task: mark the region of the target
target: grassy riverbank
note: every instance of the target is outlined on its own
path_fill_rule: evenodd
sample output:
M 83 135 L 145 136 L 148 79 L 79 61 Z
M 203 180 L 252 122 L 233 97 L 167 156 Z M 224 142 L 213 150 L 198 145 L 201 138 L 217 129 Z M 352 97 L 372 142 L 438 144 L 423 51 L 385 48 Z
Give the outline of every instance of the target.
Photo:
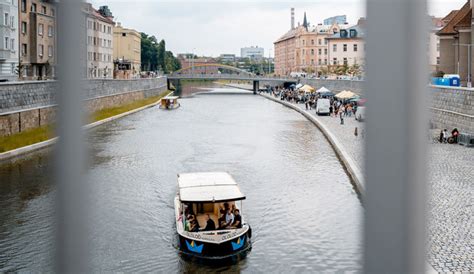
M 49 125 L 18 133 L 13 135 L 0 137 L 0 153 L 12 150 L 48 140 L 55 137 L 54 125 Z M 165 91 L 159 95 L 139 100 L 120 106 L 111 108 L 103 109 L 92 114 L 90 116 L 89 122 L 95 122 L 115 116 L 156 102 L 169 93 L 171 91 Z

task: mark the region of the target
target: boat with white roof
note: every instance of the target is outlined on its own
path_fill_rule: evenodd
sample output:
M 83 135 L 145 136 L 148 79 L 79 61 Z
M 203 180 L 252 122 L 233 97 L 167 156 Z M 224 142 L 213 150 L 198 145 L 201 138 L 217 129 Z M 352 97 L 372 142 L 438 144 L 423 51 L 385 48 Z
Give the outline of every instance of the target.
M 242 201 L 246 198 L 231 175 L 225 172 L 201 172 L 199 173 L 184 173 L 178 174 L 178 191 L 174 201 L 175 205 L 176 227 L 179 238 L 179 247 L 182 252 L 200 257 L 213 258 L 222 258 L 234 255 L 250 248 L 251 228 L 242 215 Z

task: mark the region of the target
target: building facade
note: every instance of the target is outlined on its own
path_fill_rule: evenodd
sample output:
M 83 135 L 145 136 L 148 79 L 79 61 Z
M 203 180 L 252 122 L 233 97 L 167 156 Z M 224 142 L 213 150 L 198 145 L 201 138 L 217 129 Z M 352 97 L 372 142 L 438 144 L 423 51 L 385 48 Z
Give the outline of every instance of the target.
M 461 9 L 450 12 L 443 20 L 447 24 L 437 32 L 440 40 L 440 57 L 439 70 L 447 74 L 460 74 L 462 85 L 469 86 L 472 81 L 472 68 L 474 64 L 473 59 L 474 50 L 472 46 L 474 44 L 472 39 L 474 38 L 473 29 L 471 23 L 473 19 L 472 12 L 472 3 L 468 0 Z
M 86 70 L 87 78 L 91 79 L 98 78 L 113 78 L 113 70 L 114 66 L 113 59 L 113 41 L 114 35 L 113 30 L 114 26 L 113 17 L 107 6 L 104 6 L 97 10 L 93 8 L 91 4 L 86 4 L 87 24 L 86 22 L 87 34 L 87 61 Z
M 328 49 L 329 53 L 328 58 L 331 66 L 356 66 L 360 67 L 365 65 L 365 32 L 361 21 L 360 19 L 357 25 L 342 30 L 338 33 L 326 38 L 328 42 Z
M 41 0 L 19 0 L 19 52 L 19 75 L 20 79 L 36 79 L 41 80 L 53 78 L 55 73 L 54 71 L 56 63 L 56 8 L 55 1 Z
M 305 14 L 303 24 L 291 29 L 274 43 L 275 53 L 275 75 L 289 75 L 293 72 L 304 72 L 314 74 L 318 73 L 330 64 L 329 57 L 328 42 L 327 38 L 339 32 L 345 27 L 338 24 L 326 25 L 320 24 L 316 26 L 309 26 Z
M 255 59 L 259 60 L 263 58 L 264 56 L 264 49 L 259 47 L 243 47 L 245 48 L 241 48 L 241 58 L 249 58 L 255 60 Z
M 119 79 L 130 79 L 139 77 L 141 68 L 141 34 L 135 30 L 122 27 L 119 22 L 114 28 L 113 33 L 113 49 L 114 71 L 114 78 Z
M 236 55 L 234 54 L 221 54 L 219 58 L 221 62 L 228 62 L 232 63 L 236 61 Z
M 181 69 L 183 74 L 218 74 L 219 70 L 217 66 L 214 65 L 218 62 L 213 58 L 203 57 L 198 57 L 193 54 L 178 54 L 178 59 L 181 65 Z
M 16 80 L 17 76 L 18 64 L 18 4 L 16 0 L 0 0 L 0 13 L 2 18 L 0 24 L 1 24 L 0 33 L 0 81 L 11 81 Z

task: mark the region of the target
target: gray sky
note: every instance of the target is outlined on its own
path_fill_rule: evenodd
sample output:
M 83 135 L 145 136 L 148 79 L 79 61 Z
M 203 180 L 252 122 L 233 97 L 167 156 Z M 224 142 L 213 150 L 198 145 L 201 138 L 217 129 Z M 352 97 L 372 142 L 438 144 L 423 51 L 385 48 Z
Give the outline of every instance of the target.
M 308 21 L 312 24 L 321 23 L 325 18 L 337 15 L 346 14 L 350 24 L 355 24 L 358 18 L 365 15 L 365 0 L 303 0 L 291 2 L 286 1 L 254 0 L 210 0 L 206 1 L 180 0 L 134 0 L 130 1 L 120 0 L 90 0 L 96 8 L 101 5 L 108 5 L 112 12 L 117 22 L 121 22 L 124 27 L 129 27 L 148 34 L 156 36 L 159 40 L 165 39 L 167 43 L 167 49 L 175 53 L 193 52 L 199 55 L 216 56 L 222 53 L 232 53 L 240 55 L 240 48 L 247 46 L 259 46 L 265 48 L 265 55 L 268 56 L 268 50 L 273 48 L 273 42 L 290 29 L 290 8 L 294 7 L 296 11 L 296 24 L 303 21 L 303 14 L 306 10 Z M 429 0 L 429 14 L 442 17 L 453 9 L 459 9 L 467 0 Z

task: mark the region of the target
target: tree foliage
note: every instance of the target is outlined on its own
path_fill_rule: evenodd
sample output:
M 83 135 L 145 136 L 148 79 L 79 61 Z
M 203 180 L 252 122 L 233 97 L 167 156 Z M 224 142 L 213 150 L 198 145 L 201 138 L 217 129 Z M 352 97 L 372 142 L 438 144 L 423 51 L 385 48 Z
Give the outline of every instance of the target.
M 144 33 L 141 33 L 141 53 L 142 71 L 161 71 L 164 73 L 169 73 L 177 70 L 181 68 L 181 66 L 178 60 L 171 51 L 166 51 L 166 43 L 164 39 L 159 42 L 155 36 L 150 36 Z

